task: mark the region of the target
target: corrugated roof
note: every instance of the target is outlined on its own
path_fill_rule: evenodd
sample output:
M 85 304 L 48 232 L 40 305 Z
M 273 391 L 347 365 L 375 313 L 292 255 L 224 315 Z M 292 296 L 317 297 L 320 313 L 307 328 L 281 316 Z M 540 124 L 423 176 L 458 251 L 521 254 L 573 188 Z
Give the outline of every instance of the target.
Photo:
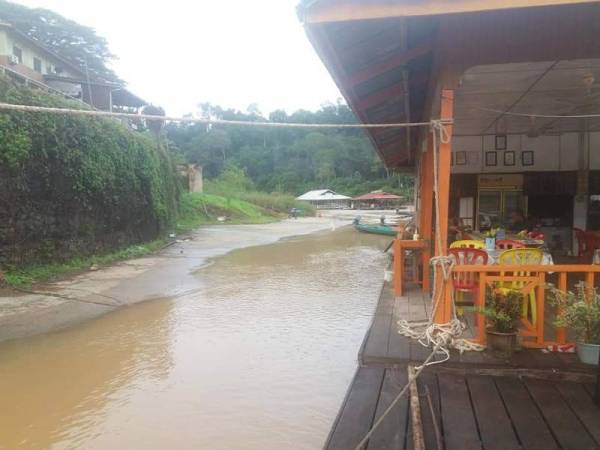
M 381 191 L 374 191 L 354 198 L 353 200 L 399 200 L 403 198 L 397 195 Z
M 319 190 L 315 190 L 309 191 L 302 195 L 296 198 L 299 200 L 312 201 L 316 201 L 323 200 L 321 201 L 332 200 L 346 200 L 351 198 L 337 193 L 331 190 L 327 189 L 321 189 Z

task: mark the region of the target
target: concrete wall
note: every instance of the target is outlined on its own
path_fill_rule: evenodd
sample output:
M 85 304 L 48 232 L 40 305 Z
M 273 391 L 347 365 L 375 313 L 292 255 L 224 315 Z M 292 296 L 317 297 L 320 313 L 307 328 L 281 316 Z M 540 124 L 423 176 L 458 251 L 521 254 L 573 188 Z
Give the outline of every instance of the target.
M 540 171 L 571 171 L 579 169 L 579 133 L 566 133 L 561 135 L 543 136 L 532 138 L 525 135 L 511 135 L 507 136 L 506 150 L 495 150 L 495 135 L 475 136 L 454 136 L 452 145 L 453 157 L 452 173 L 494 173 Z M 584 142 L 583 169 L 600 170 L 600 132 L 585 133 Z M 530 166 L 522 166 L 522 151 L 533 151 L 534 165 Z M 497 160 L 497 166 L 486 165 L 486 152 L 496 152 Z M 504 164 L 504 156 L 505 152 L 514 152 L 515 162 L 513 166 Z M 459 161 L 466 159 L 465 165 L 459 165 Z

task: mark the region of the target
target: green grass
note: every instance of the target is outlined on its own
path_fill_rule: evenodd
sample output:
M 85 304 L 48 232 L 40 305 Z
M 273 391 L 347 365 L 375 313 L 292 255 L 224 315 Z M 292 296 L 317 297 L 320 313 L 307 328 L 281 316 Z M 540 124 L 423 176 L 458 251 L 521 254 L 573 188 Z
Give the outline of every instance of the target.
M 281 215 L 275 212 L 269 211 L 255 204 L 236 198 L 226 197 L 212 194 L 198 193 L 184 193 L 181 198 L 177 226 L 179 232 L 190 230 L 202 225 L 220 223 L 217 218 L 222 217 L 226 218 L 225 222 L 230 224 L 234 223 L 238 224 L 243 223 L 268 223 L 281 218 Z
M 149 242 L 130 246 L 120 250 L 100 255 L 96 255 L 74 258 L 66 262 L 27 266 L 19 268 L 10 268 L 4 271 L 4 275 L 5 281 L 10 285 L 17 287 L 24 287 L 29 286 L 34 283 L 47 281 L 88 269 L 93 266 L 102 267 L 118 261 L 141 257 L 162 248 L 165 244 L 166 240 L 160 239 Z

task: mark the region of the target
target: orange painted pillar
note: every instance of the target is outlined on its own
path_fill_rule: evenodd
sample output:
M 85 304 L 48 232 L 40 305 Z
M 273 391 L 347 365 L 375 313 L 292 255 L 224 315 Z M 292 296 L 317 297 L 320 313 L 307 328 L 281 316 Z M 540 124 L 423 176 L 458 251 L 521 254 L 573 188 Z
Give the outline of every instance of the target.
M 421 154 L 420 175 L 420 184 L 419 189 L 420 193 L 419 216 L 419 233 L 421 237 L 425 242 L 425 246 L 422 252 L 423 280 L 423 291 L 427 293 L 430 289 L 430 270 L 429 261 L 431 257 L 431 246 L 433 234 L 433 225 L 432 227 L 433 216 L 433 143 L 431 134 L 428 135 L 426 152 Z
M 441 247 L 434 235 L 435 247 L 435 255 L 447 255 L 448 222 L 449 206 L 451 146 L 453 126 L 450 123 L 445 125 L 448 142 L 443 143 L 438 139 L 439 148 L 438 159 L 438 191 L 439 215 L 436 219 L 436 224 L 441 237 Z M 447 323 L 451 318 L 451 310 L 452 306 L 451 302 L 450 289 L 444 287 L 442 271 L 438 271 L 437 275 L 434 281 L 436 287 L 436 291 L 442 293 L 442 297 L 438 306 L 434 320 L 437 323 Z M 453 120 L 454 90 L 442 89 L 441 96 L 440 118 L 443 120 Z

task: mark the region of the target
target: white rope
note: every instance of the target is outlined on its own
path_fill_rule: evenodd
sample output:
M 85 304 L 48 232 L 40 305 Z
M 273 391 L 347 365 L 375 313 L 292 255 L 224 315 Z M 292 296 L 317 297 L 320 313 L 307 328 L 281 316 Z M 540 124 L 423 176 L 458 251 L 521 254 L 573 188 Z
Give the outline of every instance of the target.
M 326 124 L 304 123 L 295 123 L 230 120 L 207 118 L 162 116 L 143 114 L 137 114 L 113 112 L 93 110 L 47 107 L 27 105 L 20 105 L 0 102 L 0 110 L 16 111 L 23 112 L 36 112 L 101 117 L 109 117 L 129 119 L 139 119 L 188 123 L 198 123 L 210 125 L 232 125 L 253 127 L 298 128 L 343 128 L 360 129 L 383 128 L 401 128 L 431 126 L 431 122 L 382 123 L 370 124 Z M 451 123 L 451 121 L 444 121 L 444 123 Z
M 600 113 L 596 114 L 569 115 L 554 115 L 542 114 L 528 113 L 524 113 L 505 111 L 488 108 L 478 107 L 473 108 L 483 111 L 492 112 L 503 115 L 517 116 L 522 117 L 539 118 L 562 119 L 566 119 L 595 118 L 600 118 Z
M 438 153 L 439 149 L 438 136 L 441 143 L 448 143 L 450 139 L 449 133 L 444 126 L 444 122 L 439 120 L 431 120 L 431 131 L 433 135 L 433 152 L 434 186 L 436 217 L 436 236 L 437 246 L 442 254 L 433 257 L 429 260 L 434 269 L 434 279 L 438 279 L 437 275 L 441 270 L 443 282 L 441 291 L 438 287 L 434 282 L 432 297 L 434 304 L 429 320 L 425 322 L 410 323 L 403 319 L 398 320 L 398 333 L 416 340 L 425 347 L 433 346 L 432 352 L 416 369 L 415 376 L 409 379 L 407 383 L 389 406 L 373 425 L 369 431 L 354 449 L 361 450 L 392 409 L 406 392 L 412 382 L 416 381 L 421 372 L 427 367 L 445 362 L 450 359 L 450 348 L 457 349 L 461 354 L 465 351 L 483 351 L 485 347 L 467 340 L 460 337 L 466 328 L 465 324 L 457 318 L 454 304 L 453 291 L 451 300 L 452 310 L 452 318 L 449 322 L 442 324 L 434 323 L 434 317 L 443 297 L 444 291 L 443 287 L 450 281 L 453 267 L 455 263 L 454 259 L 445 255 L 445 248 L 442 241 L 439 223 L 440 215 L 439 210 Z M 444 355 L 442 359 L 434 361 L 433 357 L 438 354 Z M 420 330 L 415 329 L 424 325 L 424 329 Z

